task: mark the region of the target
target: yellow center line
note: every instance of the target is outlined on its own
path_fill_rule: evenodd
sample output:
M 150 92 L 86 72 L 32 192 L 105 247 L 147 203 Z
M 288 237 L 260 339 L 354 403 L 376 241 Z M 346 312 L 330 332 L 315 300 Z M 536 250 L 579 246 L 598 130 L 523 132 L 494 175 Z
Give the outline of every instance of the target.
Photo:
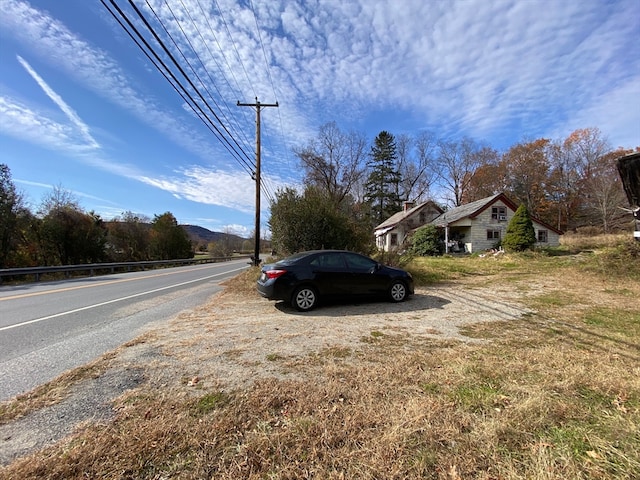
M 69 287 L 57 288 L 59 289 L 38 292 L 34 292 L 15 295 L 0 298 L 0 302 L 5 301 L 50 294 L 70 291 L 96 287 L 114 284 L 134 281 L 182 273 L 202 269 L 202 267 L 198 268 L 191 268 L 187 270 L 182 270 L 178 272 L 166 272 L 154 274 L 142 277 L 132 278 L 113 280 L 92 284 Z

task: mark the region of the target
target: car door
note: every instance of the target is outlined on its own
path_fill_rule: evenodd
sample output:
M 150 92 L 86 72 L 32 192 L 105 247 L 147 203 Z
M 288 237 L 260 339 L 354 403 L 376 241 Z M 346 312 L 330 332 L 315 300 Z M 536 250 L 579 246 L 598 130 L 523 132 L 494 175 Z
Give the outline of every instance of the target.
M 365 256 L 354 253 L 343 253 L 349 270 L 351 279 L 350 285 L 350 289 L 353 294 L 360 295 L 369 295 L 382 292 L 385 288 L 384 281 L 376 272 L 378 263 Z
M 314 280 L 314 284 L 322 295 L 342 295 L 348 293 L 350 282 L 349 272 L 347 271 L 347 267 L 343 258 L 339 252 L 324 252 L 315 256 L 309 263 Z

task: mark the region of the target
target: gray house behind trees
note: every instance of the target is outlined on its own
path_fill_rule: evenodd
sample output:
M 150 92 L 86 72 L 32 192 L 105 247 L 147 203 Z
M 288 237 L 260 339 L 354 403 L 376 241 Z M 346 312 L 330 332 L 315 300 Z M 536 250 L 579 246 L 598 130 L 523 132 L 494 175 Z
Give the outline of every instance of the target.
M 405 208 L 375 228 L 376 245 L 384 251 L 403 250 L 407 247 L 411 233 L 423 225 L 431 224 L 442 229 L 448 252 L 480 252 L 494 248 L 504 237 L 508 225 L 518 208 L 505 194 L 501 193 L 460 206 L 444 212 L 431 201 L 410 209 Z M 538 219 L 531 217 L 536 235 L 536 246 L 558 246 L 561 232 L 555 228 Z
M 427 201 L 416 206 L 413 202 L 404 202 L 403 210 L 394 214 L 375 228 L 375 232 L 376 244 L 379 249 L 386 251 L 391 251 L 401 249 L 405 246 L 410 235 L 414 230 L 424 225 L 429 223 L 443 213 L 442 209 L 432 201 Z

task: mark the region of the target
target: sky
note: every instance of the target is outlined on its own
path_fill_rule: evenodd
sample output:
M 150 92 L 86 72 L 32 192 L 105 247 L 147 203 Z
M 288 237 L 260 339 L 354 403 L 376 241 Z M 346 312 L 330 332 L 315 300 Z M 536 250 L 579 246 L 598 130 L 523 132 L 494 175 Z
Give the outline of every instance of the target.
M 381 130 L 414 136 L 425 130 L 446 141 L 469 137 L 502 151 L 519 142 L 539 138 L 564 139 L 575 129 L 597 127 L 613 147 L 640 147 L 640 0 L 134 0 L 0 0 L 0 162 L 9 166 L 13 181 L 35 213 L 43 199 L 57 188 L 72 193 L 85 211 L 94 211 L 108 221 L 128 211 L 151 218 L 170 211 L 180 223 L 251 237 L 255 223 L 255 163 L 256 107 L 241 104 L 261 103 L 261 235 L 267 228 L 269 202 L 279 188 L 300 186 L 302 173 L 292 149 L 309 144 L 324 124 L 335 121 L 340 130 L 362 132 L 371 142 Z M 158 55 L 146 55 L 116 19 L 127 25 L 117 6 Z M 163 75 L 154 64 L 168 66 Z

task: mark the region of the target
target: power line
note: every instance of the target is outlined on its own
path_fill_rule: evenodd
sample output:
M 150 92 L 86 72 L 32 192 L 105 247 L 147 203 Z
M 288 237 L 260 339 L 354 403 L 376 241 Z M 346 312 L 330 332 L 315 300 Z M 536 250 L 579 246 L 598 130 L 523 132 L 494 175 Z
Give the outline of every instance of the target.
M 104 0 L 100 1 L 133 41 L 174 89 L 189 106 L 210 131 L 222 142 L 224 142 L 217 131 L 213 129 L 213 126 L 210 120 L 203 111 L 199 108 L 194 99 L 170 71 L 166 65 L 156 54 L 139 32 L 122 12 L 116 4 L 115 7 L 121 15 L 127 22 L 132 30 L 136 33 L 145 46 L 144 46 L 133 35 L 122 21 L 110 8 Z M 150 55 L 149 50 L 156 56 L 157 61 Z M 251 169 L 245 169 L 248 173 L 252 174 Z M 144 49 L 146 45 L 149 51 Z
M 240 165 L 251 175 L 254 166 L 249 156 L 228 131 L 206 100 L 192 82 L 159 37 L 142 13 L 131 0 L 129 2 L 135 12 L 142 21 L 150 34 L 154 37 L 165 53 L 169 57 L 180 73 L 198 95 L 207 109 L 211 112 L 221 126 L 222 131 L 193 97 L 189 90 L 182 83 L 162 59 L 153 47 L 136 27 L 128 16 L 117 4 L 114 0 L 109 0 L 114 10 L 106 4 L 106 0 L 100 1 L 120 25 L 152 63 L 169 82 L 205 125 L 218 139 L 225 148 Z
M 192 42 L 186 34 L 180 22 L 171 8 L 167 0 L 165 0 L 165 4 L 171 13 L 176 24 L 180 30 L 185 40 L 189 45 L 193 53 L 200 64 L 202 70 L 207 76 L 211 84 L 216 90 L 220 99 L 224 99 L 224 96 L 213 79 L 197 51 Z M 183 57 L 190 67 L 209 96 L 221 112 L 227 123 L 237 136 L 242 136 L 247 145 L 249 145 L 249 141 L 245 134 L 242 130 L 238 133 L 235 123 L 229 118 L 220 104 L 215 99 L 196 71 L 191 65 L 183 53 Z M 183 0 L 180 0 L 184 11 L 189 18 L 193 27 L 199 36 L 203 44 L 218 67 L 219 65 L 209 49 L 207 43 L 204 39 L 197 24 L 184 4 Z M 171 36 L 164 25 L 161 19 L 155 15 L 159 22 L 170 37 Z M 231 87 L 223 72 L 219 71 L 229 87 Z M 222 103 L 230 113 L 230 110 L 226 103 Z M 175 47 L 180 51 L 180 47 L 174 42 Z
M 220 17 L 230 39 L 239 62 L 243 70 L 249 86 L 251 86 L 255 97 L 258 95 L 255 93 L 255 89 L 253 89 L 251 80 L 245 67 L 234 40 L 233 41 L 233 37 L 225 20 L 224 15 L 219 5 L 217 0 L 214 0 L 219 13 Z
M 132 0 L 128 0 L 130 4 L 144 24 L 160 46 L 192 88 L 220 124 L 225 131 L 241 151 L 246 158 L 250 160 L 248 156 L 241 146 L 233 137 L 226 127 L 195 85 L 178 62 L 151 26 L 146 18 Z M 147 0 L 146 3 L 156 18 L 158 18 L 156 13 Z M 236 151 L 235 147 L 223 136 L 224 141 L 235 151 Z M 165 31 L 175 45 L 175 42 L 169 32 L 165 30 Z M 214 124 L 214 127 L 218 132 L 219 130 Z M 113 4 L 115 0 L 111 0 Z M 160 22 L 163 27 L 165 26 Z M 181 54 L 183 53 L 178 49 Z
M 150 42 L 145 37 L 115 0 L 110 0 L 111 8 L 105 0 L 100 1 L 138 47 L 203 123 L 214 135 L 242 168 L 256 180 L 257 195 L 263 190 L 268 199 L 273 200 L 273 191 L 269 184 L 268 178 L 262 178 L 259 174 L 259 166 L 250 157 L 229 129 L 232 128 L 237 135 L 236 122 L 232 122 L 226 115 L 223 108 L 218 104 L 205 83 L 173 37 L 166 25 L 147 0 L 146 4 L 160 26 L 192 73 L 204 92 L 220 111 L 222 116 L 230 127 L 228 128 L 172 53 L 142 12 L 132 0 L 127 0 L 130 6 L 166 57 L 177 71 L 169 67 Z M 218 94 L 222 98 L 224 98 L 168 2 L 164 0 L 177 26 Z M 235 42 L 218 4 L 217 0 L 214 0 L 239 61 L 250 85 L 251 81 L 240 56 Z M 269 68 L 266 54 L 253 4 L 251 5 L 257 29 L 257 33 L 263 53 L 272 89 L 275 96 L 275 89 Z M 196 0 L 226 63 L 238 87 L 238 82 L 219 42 L 199 1 Z M 182 1 L 183 8 L 214 61 L 220 67 L 192 16 Z M 246 104 L 257 107 L 259 113 L 261 107 L 278 105 L 258 103 L 256 95 L 256 104 Z M 232 89 L 221 68 L 220 71 L 228 86 Z M 282 119 L 279 114 L 280 128 L 282 134 Z M 256 237 L 259 238 L 259 223 L 256 230 Z M 243 134 L 245 146 L 248 142 L 247 137 Z M 259 202 L 256 208 L 259 215 Z M 227 103 L 222 104 L 228 109 Z M 194 98 L 193 92 L 198 99 Z
M 278 100 L 275 89 L 271 73 L 270 63 L 269 63 L 264 45 L 260 31 L 260 28 L 253 4 L 252 0 L 249 0 L 249 4 L 253 14 L 254 20 L 256 25 L 256 29 L 259 41 L 262 51 L 266 69 L 267 73 L 275 99 Z

